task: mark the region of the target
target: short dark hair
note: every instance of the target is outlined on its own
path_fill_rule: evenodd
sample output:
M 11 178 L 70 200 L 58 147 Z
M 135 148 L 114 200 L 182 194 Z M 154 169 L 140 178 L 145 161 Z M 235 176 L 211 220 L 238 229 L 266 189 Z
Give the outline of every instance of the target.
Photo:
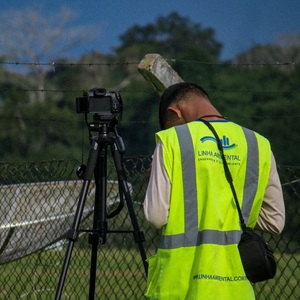
M 197 94 L 209 100 L 209 96 L 205 90 L 200 86 L 194 83 L 184 82 L 180 82 L 182 83 L 177 83 L 168 87 L 161 96 L 159 108 L 159 119 L 160 127 L 161 129 L 165 129 L 165 125 L 167 116 L 167 109 L 170 105 L 179 101 L 189 94 Z

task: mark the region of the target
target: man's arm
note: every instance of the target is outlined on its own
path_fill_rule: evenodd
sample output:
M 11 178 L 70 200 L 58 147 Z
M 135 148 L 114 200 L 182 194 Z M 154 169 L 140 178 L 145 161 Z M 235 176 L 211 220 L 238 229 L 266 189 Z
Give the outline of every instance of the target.
M 165 170 L 163 159 L 163 147 L 161 142 L 158 142 L 153 155 L 152 162 L 151 172 L 149 181 L 144 202 L 144 213 L 146 220 L 156 228 L 158 229 L 167 223 L 169 206 L 170 190 L 171 187 L 169 179 Z
M 270 173 L 268 185 L 265 192 L 264 199 L 256 226 L 261 230 L 268 232 L 277 234 L 281 233 L 284 227 L 285 221 L 285 209 L 284 202 L 281 185 L 274 156 L 272 153 L 272 157 Z

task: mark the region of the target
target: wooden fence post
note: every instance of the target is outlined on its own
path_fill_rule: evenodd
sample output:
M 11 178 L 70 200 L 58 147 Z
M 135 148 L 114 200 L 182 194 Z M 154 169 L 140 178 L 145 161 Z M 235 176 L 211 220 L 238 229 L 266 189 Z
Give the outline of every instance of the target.
M 158 54 L 146 54 L 139 64 L 138 69 L 144 77 L 155 89 L 161 96 L 165 89 L 171 85 L 179 82 L 183 82 L 183 80 L 171 66 L 167 63 L 165 59 Z

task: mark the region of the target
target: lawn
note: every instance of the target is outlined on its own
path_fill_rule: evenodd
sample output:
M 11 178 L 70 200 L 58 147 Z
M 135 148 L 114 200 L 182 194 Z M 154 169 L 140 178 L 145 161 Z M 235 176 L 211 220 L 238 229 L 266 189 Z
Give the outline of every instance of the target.
M 65 255 L 65 250 L 55 250 L 45 250 L 23 258 L 16 261 L 1 265 L 1 270 L 0 283 L 1 287 L 0 294 L 0 299 L 54 299 L 57 286 Z M 142 261 L 138 250 L 130 248 L 129 249 L 117 247 L 108 249 L 105 245 L 99 247 L 98 256 L 95 295 L 95 299 L 144 299 L 144 294 L 146 287 L 146 281 Z M 255 287 L 257 299 L 262 300 L 270 299 L 271 300 L 285 299 L 292 300 L 298 300 L 300 296 L 300 284 L 299 286 L 300 272 L 299 267 L 300 255 L 290 254 L 285 253 L 280 257 L 278 265 L 278 271 L 275 278 L 267 282 L 256 284 Z M 90 267 L 90 249 L 78 249 L 74 248 L 66 280 L 64 287 L 62 299 L 88 299 L 89 291 Z

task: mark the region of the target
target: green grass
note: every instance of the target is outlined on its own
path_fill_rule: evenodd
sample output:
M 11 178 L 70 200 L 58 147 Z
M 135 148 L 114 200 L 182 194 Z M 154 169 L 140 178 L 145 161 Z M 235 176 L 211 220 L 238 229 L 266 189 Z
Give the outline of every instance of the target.
M 65 250 L 61 251 L 51 250 L 45 250 L 1 266 L 0 285 L 0 299 L 32 299 L 36 300 L 49 299 L 54 299 L 55 294 L 65 255 Z M 98 250 L 97 274 L 95 294 L 95 299 L 135 299 L 144 299 L 144 293 L 146 289 L 146 280 L 140 254 L 137 249 L 125 249 L 118 247 L 112 248 L 108 248 L 104 245 Z M 300 293 L 300 273 L 299 268 L 300 254 L 291 254 L 285 253 L 280 256 L 278 263 L 278 271 L 275 278 L 267 282 L 256 284 L 255 287 L 257 299 L 262 300 L 271 299 L 282 300 L 286 299 L 291 300 L 298 300 Z M 74 248 L 69 267 L 63 292 L 62 299 L 88 299 L 89 291 L 90 267 L 90 250 Z
M 54 299 L 65 255 L 65 251 L 47 250 L 1 266 L 0 285 L 0 299 Z M 95 294 L 95 299 L 142 299 L 146 288 L 146 281 L 141 258 L 139 259 L 140 253 L 136 250 L 115 249 L 111 250 L 100 249 L 98 252 L 98 257 Z M 89 291 L 90 267 L 90 251 L 81 249 L 80 250 L 74 249 L 72 255 L 64 287 L 63 294 L 61 299 L 88 299 Z

